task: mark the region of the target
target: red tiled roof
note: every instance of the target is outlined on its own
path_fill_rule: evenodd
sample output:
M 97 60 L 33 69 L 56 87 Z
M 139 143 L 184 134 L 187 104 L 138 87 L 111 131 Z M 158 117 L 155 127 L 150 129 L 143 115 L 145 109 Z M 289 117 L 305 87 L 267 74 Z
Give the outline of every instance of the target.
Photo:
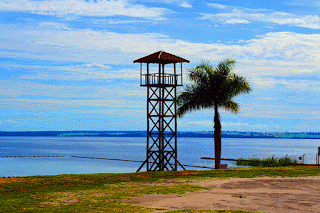
M 134 63 L 156 63 L 165 64 L 174 63 L 185 62 L 189 63 L 189 61 L 180 57 L 174 55 L 163 51 L 160 51 L 141 58 L 134 61 Z

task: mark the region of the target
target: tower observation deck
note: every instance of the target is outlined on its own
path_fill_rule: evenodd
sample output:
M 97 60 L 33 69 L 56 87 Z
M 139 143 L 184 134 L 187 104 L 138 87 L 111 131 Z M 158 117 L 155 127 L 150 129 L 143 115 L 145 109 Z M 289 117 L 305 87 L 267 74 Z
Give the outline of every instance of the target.
M 179 164 L 184 169 L 177 159 L 177 126 L 176 105 L 174 101 L 177 94 L 177 87 L 183 85 L 182 72 L 182 63 L 190 61 L 163 51 L 160 51 L 133 61 L 135 63 L 140 63 L 140 86 L 147 87 L 147 154 L 146 159 L 137 171 L 140 171 L 145 164 L 148 171 L 152 171 L 177 170 Z M 143 73 L 143 66 L 146 66 L 146 71 Z M 180 70 L 179 72 L 176 65 L 180 65 Z M 168 65 L 173 65 L 169 69 Z

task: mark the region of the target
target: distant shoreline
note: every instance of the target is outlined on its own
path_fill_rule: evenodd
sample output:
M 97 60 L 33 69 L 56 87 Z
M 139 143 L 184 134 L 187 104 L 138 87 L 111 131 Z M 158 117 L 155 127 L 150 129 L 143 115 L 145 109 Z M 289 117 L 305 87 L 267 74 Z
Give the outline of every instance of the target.
M 0 136 L 27 137 L 146 137 L 146 131 L 0 131 Z M 283 139 L 320 139 L 320 132 L 248 132 L 230 131 L 222 132 L 222 138 L 265 138 L 274 139 L 278 138 Z M 213 131 L 178 131 L 178 137 L 185 138 L 183 137 L 202 138 L 213 138 Z

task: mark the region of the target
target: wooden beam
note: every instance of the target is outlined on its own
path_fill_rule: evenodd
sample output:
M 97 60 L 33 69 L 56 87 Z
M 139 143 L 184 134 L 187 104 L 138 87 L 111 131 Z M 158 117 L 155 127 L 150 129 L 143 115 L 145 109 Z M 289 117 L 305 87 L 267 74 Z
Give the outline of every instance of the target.
M 225 158 L 221 158 L 220 160 L 233 161 L 237 161 L 238 159 Z M 211 160 L 215 160 L 215 158 L 213 157 L 201 157 L 201 159 Z

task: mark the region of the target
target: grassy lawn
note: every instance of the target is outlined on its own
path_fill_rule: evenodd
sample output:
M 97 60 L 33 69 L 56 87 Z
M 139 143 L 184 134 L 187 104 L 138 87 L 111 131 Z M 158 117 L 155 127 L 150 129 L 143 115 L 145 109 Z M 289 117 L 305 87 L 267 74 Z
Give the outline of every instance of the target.
M 0 212 L 151 212 L 155 210 L 153 209 L 122 204 L 121 200 L 128 199 L 134 196 L 142 196 L 148 194 L 178 194 L 207 189 L 191 183 L 194 178 L 228 178 L 232 177 L 243 178 L 250 178 L 262 176 L 284 176 L 288 177 L 311 176 L 320 175 L 320 171 L 317 167 L 295 166 L 287 166 L 289 167 L 243 168 L 220 170 L 168 172 L 149 172 L 118 174 L 95 174 L 73 175 L 39 176 L 0 179 Z M 197 212 L 247 212 L 245 211 L 209 210 L 182 210 L 172 212 L 188 212 L 192 213 Z

